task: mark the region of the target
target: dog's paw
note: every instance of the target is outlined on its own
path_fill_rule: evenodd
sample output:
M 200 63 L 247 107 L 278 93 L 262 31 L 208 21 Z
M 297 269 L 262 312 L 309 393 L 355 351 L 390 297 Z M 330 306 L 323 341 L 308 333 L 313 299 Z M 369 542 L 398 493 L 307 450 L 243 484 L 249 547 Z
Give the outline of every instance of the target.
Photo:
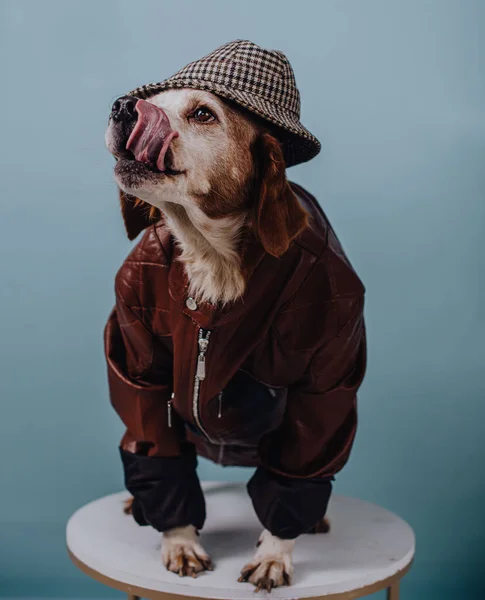
M 168 570 L 181 576 L 190 576 L 195 577 L 200 572 L 213 569 L 212 561 L 198 541 L 197 537 L 197 532 L 193 526 L 188 526 L 170 530 L 163 533 L 162 550 L 162 559 L 163 563 Z
M 269 593 L 272 588 L 291 584 L 292 572 L 291 563 L 289 566 L 285 561 L 275 557 L 262 560 L 259 562 L 254 561 L 244 566 L 238 581 L 241 582 L 251 582 L 256 588 L 256 593 L 265 588 Z
M 238 582 L 250 582 L 255 586 L 257 592 L 263 589 L 269 592 L 273 588 L 285 585 L 290 585 L 293 573 L 292 556 L 292 552 L 294 545 L 294 540 L 283 540 L 272 535 L 266 529 L 261 536 L 258 545 L 258 549 L 252 561 L 243 567 Z

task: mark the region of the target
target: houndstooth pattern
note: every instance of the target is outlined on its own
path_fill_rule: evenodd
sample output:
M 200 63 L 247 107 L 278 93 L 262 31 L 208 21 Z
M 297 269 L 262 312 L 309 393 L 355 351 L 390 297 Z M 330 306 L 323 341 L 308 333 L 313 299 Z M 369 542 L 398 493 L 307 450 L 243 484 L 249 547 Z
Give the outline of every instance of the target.
M 291 166 L 311 159 L 321 150 L 320 142 L 300 122 L 300 96 L 296 83 L 292 67 L 284 54 L 279 51 L 264 49 L 247 40 L 237 40 L 225 44 L 204 57 L 188 64 L 172 76 L 161 82 L 144 85 L 128 93 L 143 100 L 164 90 L 186 87 L 210 91 L 233 101 L 277 126 L 277 134 L 282 143 L 287 166 Z

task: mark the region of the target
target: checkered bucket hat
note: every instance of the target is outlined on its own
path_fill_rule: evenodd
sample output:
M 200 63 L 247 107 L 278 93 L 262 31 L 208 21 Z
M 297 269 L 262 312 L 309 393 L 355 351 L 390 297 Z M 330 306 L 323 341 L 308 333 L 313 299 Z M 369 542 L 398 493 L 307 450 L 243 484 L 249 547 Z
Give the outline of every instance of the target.
M 189 64 L 169 78 L 161 82 L 145 85 L 132 90 L 129 95 L 145 99 L 167 89 L 182 88 L 191 88 L 209 91 L 233 101 L 276 126 L 274 132 L 281 142 L 287 167 L 307 161 L 317 155 L 321 147 L 320 142 L 300 123 L 300 97 L 291 65 L 283 53 L 275 50 L 266 50 L 249 41 L 238 40 L 223 45 L 206 56 Z

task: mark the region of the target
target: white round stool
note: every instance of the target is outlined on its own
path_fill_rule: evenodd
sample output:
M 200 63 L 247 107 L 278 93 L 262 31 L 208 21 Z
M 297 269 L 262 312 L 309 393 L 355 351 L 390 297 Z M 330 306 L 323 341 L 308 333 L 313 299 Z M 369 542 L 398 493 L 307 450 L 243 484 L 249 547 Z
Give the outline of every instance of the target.
M 188 577 L 182 578 L 166 570 L 161 561 L 161 534 L 149 527 L 139 527 L 132 518 L 123 513 L 123 501 L 130 496 L 125 492 L 111 495 L 92 502 L 78 510 L 70 519 L 67 526 L 67 545 L 71 559 L 85 573 L 104 584 L 126 592 L 131 600 L 142 597 L 155 600 L 208 599 L 255 599 L 269 597 L 265 590 L 256 594 L 251 583 L 237 583 L 241 568 L 252 558 L 261 529 L 243 484 L 205 483 L 204 487 L 207 504 L 207 520 L 202 533 L 202 543 L 214 561 L 215 571 L 201 574 L 195 579 Z M 375 505 L 349 497 L 333 495 L 327 512 L 332 527 L 330 533 L 301 536 L 297 541 L 294 553 L 294 578 L 292 586 L 273 589 L 270 598 L 275 599 L 323 598 L 327 600 L 350 600 L 384 589 L 388 589 L 388 600 L 399 600 L 399 581 L 410 568 L 414 556 L 415 542 L 414 533 L 408 524 L 392 513 Z

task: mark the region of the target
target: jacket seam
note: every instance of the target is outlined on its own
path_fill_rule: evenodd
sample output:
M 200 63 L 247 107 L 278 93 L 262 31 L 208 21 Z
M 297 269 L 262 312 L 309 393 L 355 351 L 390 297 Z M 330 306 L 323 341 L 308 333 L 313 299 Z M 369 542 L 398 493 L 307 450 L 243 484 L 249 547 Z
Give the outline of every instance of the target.
M 308 272 L 301 282 L 297 289 L 291 295 L 283 304 L 278 310 L 275 316 L 275 319 L 280 315 L 282 310 L 293 300 L 310 276 L 318 263 L 318 260 L 316 260 L 309 270 Z
M 300 305 L 293 308 L 281 308 L 277 315 L 284 314 L 298 311 L 312 307 L 317 307 L 315 306 L 323 307 L 327 305 L 333 304 L 341 300 L 350 300 L 352 299 L 357 300 L 361 299 L 364 295 L 362 294 L 350 293 L 332 297 L 332 299 L 326 300 L 319 302 L 309 302 L 306 304 Z
M 121 294 L 117 291 L 115 295 L 117 302 L 119 301 L 131 311 L 135 318 L 147 332 L 151 339 L 150 359 L 147 362 L 147 366 L 139 373 L 135 375 L 129 375 L 133 380 L 137 380 L 141 379 L 149 373 L 153 365 L 154 359 L 155 347 L 154 349 L 155 344 L 153 343 L 154 337 L 153 331 L 148 327 L 143 318 L 144 311 L 142 307 L 141 314 L 137 314 L 132 305 L 127 304 Z M 141 307 L 141 299 L 132 286 L 130 286 L 133 292 L 137 297 L 138 301 Z M 125 325 L 131 326 L 135 321 Z M 141 280 L 139 277 L 139 284 L 141 289 Z M 121 322 L 119 327 L 122 327 Z
M 317 253 L 310 248 L 305 242 L 300 239 L 296 239 L 292 241 L 297 245 L 308 252 L 308 253 L 317 258 L 320 258 L 324 253 L 327 247 L 327 236 L 324 243 L 324 246 L 320 253 Z
M 312 347 L 304 348 L 298 348 L 297 351 L 302 352 L 312 352 L 311 356 L 304 374 L 303 374 L 302 379 L 309 373 L 311 378 L 311 364 L 315 356 L 329 341 L 320 341 L 322 342 Z M 342 300 L 347 300 L 351 299 L 358 302 L 363 300 L 363 294 L 353 294 L 348 296 L 335 298 L 322 303 L 322 307 L 329 304 L 333 304 Z M 351 320 L 352 316 L 343 324 L 340 321 L 339 317 L 337 316 L 338 321 L 337 324 L 337 331 L 332 339 L 338 338 L 343 330 Z M 284 341 L 281 337 L 276 326 L 273 321 L 270 329 L 280 345 L 280 346 L 284 346 Z M 299 310 L 304 308 L 308 308 L 308 305 L 305 306 L 287 310 L 282 312 L 278 312 L 276 316 L 277 317 L 281 314 L 285 314 Z
M 146 309 L 142 308 L 141 313 L 141 323 L 146 329 L 149 334 L 151 342 L 151 352 L 150 359 L 148 363 L 146 368 L 139 377 L 141 378 L 147 375 L 151 370 L 154 362 L 155 350 L 154 337 L 152 329 L 145 321 L 145 310 Z M 143 264 L 139 264 L 139 272 L 138 283 L 139 287 L 138 300 L 141 307 L 143 304 L 141 300 L 142 294 L 142 278 Z M 147 235 L 144 239 L 143 248 L 148 238 Z M 152 226 L 152 227 L 154 231 L 154 226 Z
M 342 332 L 348 325 L 356 315 L 353 313 L 359 308 L 357 305 L 351 315 L 344 324 L 341 324 L 339 320 L 337 331 L 333 337 L 332 335 L 331 341 L 341 336 Z M 315 350 L 309 362 L 308 368 L 310 369 L 310 376 L 311 372 L 312 363 L 315 358 L 315 355 L 319 352 L 323 350 L 330 340 L 327 340 L 318 345 Z M 363 295 L 357 295 L 352 297 L 355 301 L 363 300 Z M 362 318 L 362 310 L 360 315 L 359 318 Z M 363 303 L 361 307 L 363 310 Z
M 169 313 L 169 309 L 157 308 L 159 307 L 151 306 L 131 305 L 130 304 L 130 308 L 134 310 L 147 311 L 155 311 Z
M 156 263 L 147 261 L 131 259 L 125 259 L 125 264 L 129 263 L 132 264 L 150 266 L 165 268 L 169 268 L 169 265 L 164 263 Z

